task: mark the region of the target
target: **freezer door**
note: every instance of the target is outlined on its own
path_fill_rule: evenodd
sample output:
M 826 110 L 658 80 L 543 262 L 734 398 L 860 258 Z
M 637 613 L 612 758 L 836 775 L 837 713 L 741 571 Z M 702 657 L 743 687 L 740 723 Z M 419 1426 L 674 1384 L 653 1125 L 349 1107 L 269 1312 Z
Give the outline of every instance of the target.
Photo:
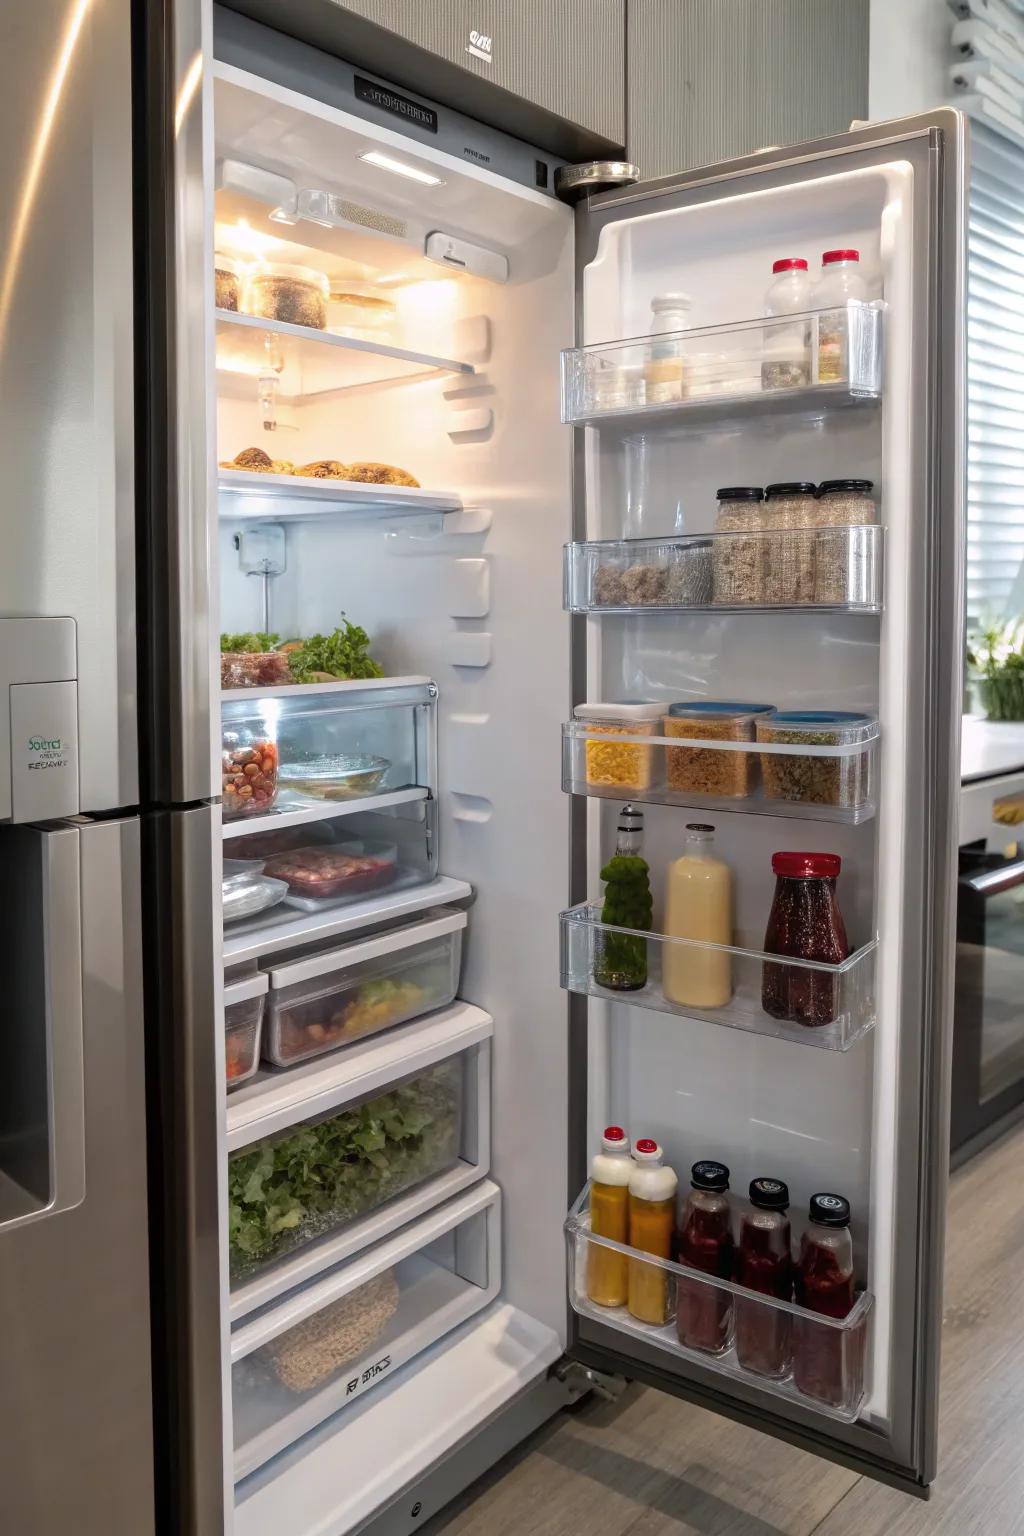
M 864 1346 L 864 1396 L 853 1412 L 737 1367 L 734 1351 L 712 1359 L 674 1326 L 651 1329 L 589 1302 L 581 1276 L 569 1315 L 573 1351 L 585 1362 L 640 1378 L 886 1481 L 920 1492 L 934 1478 L 948 1132 L 963 630 L 962 329 L 964 126 L 959 114 L 944 110 L 605 194 L 578 210 L 578 340 L 582 346 L 647 335 L 653 296 L 686 290 L 692 326 L 711 328 L 684 349 L 686 375 L 661 361 L 673 351 L 576 355 L 578 394 L 565 400 L 565 419 L 575 420 L 576 540 L 714 534 L 717 486 L 862 476 L 876 483 L 887 558 L 880 617 L 839 611 L 656 612 L 651 594 L 638 595 L 632 618 L 576 617 L 574 699 L 751 699 L 788 708 L 845 708 L 879 715 L 878 782 L 870 820 L 749 814 L 678 794 L 644 805 L 658 930 L 665 863 L 680 853 L 683 821 L 714 821 L 718 850 L 734 870 L 736 942 L 760 950 L 773 889 L 771 854 L 785 848 L 838 851 L 844 863 L 838 893 L 855 946 L 878 939 L 866 1009 L 876 1026 L 847 1051 L 770 1038 L 757 963 L 751 1015 L 737 1028 L 721 1028 L 712 1009 L 693 1019 L 659 995 L 647 1008 L 612 1001 L 584 978 L 573 1001 L 570 1184 L 581 1190 L 603 1118 L 663 1142 L 685 1194 L 691 1163 L 704 1156 L 730 1164 L 736 1202 L 754 1176 L 773 1175 L 790 1183 L 794 1237 L 803 1229 L 811 1193 L 837 1190 L 851 1199 L 858 1282 L 873 1296 Z M 759 316 L 776 257 L 806 257 L 814 274 L 824 250 L 859 246 L 883 336 L 879 398 L 815 394 L 827 376 L 819 343 L 808 354 L 809 388 L 771 394 L 761 368 L 770 335 L 757 323 L 743 336 L 720 328 Z M 590 792 L 574 801 L 573 901 L 595 897 L 619 806 Z M 612 584 L 602 601 L 623 605 Z
M 2 927 L 6 940 L 4 975 L 6 1025 L 0 1046 L 0 1312 L 0 1466 L 5 1529 L 40 1536 L 107 1536 L 116 1531 L 148 1536 L 155 1531 L 152 1462 L 151 1356 L 147 1227 L 146 1095 L 144 1062 L 139 823 L 129 820 L 45 830 L 33 827 L 0 829 Z

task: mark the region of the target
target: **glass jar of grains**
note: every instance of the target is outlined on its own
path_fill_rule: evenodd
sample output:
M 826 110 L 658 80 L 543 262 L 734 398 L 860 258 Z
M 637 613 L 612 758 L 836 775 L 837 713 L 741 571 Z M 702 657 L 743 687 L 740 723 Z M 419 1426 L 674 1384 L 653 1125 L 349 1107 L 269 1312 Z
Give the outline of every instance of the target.
M 219 309 L 238 312 L 240 305 L 242 268 L 239 262 L 217 251 L 214 258 L 215 272 L 215 306 Z
M 872 601 L 874 588 L 872 567 L 875 553 L 875 537 L 866 529 L 878 521 L 877 507 L 873 494 L 873 482 L 865 479 L 826 480 L 819 486 L 815 521 L 820 529 L 816 537 L 814 602 L 825 605 L 866 604 Z
M 677 747 L 666 746 L 666 783 L 668 788 L 685 795 L 704 795 L 734 799 L 747 798 L 757 784 L 757 753 L 688 745 Z M 702 700 L 671 705 L 663 723 L 664 735 L 700 742 L 755 742 L 755 722 L 772 714 L 772 705 Z
M 324 274 L 306 266 L 283 263 L 267 263 L 251 275 L 246 288 L 246 310 L 254 316 L 317 329 L 326 328 L 329 282 Z
M 817 520 L 816 488 L 812 482 L 779 482 L 765 488 L 765 524 L 767 528 L 764 588 L 764 602 L 775 605 L 790 605 L 814 602 L 815 524 Z
M 574 753 L 578 752 L 579 740 L 584 741 L 585 775 L 587 787 L 633 794 L 649 789 L 654 781 L 655 755 L 660 749 L 654 745 L 604 738 L 651 737 L 656 735 L 664 710 L 663 705 L 626 702 L 622 703 L 594 703 L 575 706 L 574 715 L 580 726 L 574 742 Z M 574 762 L 572 778 L 579 776 Z
M 713 555 L 713 602 L 721 606 L 756 604 L 764 601 L 765 538 L 762 530 L 766 527 L 762 487 L 721 487 L 717 492 L 718 504 L 715 525 L 716 540 Z

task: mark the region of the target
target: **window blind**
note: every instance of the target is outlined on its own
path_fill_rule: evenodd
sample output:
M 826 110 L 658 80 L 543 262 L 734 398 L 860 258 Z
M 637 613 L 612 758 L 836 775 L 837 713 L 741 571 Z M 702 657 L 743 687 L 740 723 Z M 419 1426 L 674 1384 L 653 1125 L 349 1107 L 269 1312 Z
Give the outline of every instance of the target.
M 1024 294 L 1024 148 L 974 122 L 969 190 L 967 308 L 967 484 L 968 508 L 966 592 L 969 622 L 1024 611 Z

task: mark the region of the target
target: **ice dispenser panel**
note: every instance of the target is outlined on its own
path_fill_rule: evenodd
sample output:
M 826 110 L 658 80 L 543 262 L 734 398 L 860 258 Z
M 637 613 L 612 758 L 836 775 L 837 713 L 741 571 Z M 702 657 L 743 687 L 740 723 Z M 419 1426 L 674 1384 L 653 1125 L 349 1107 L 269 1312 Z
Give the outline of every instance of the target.
M 4 618 L 0 619 L 0 689 L 7 699 L 0 699 L 0 821 L 24 822 L 53 819 L 79 813 L 78 728 L 76 628 L 72 618 Z

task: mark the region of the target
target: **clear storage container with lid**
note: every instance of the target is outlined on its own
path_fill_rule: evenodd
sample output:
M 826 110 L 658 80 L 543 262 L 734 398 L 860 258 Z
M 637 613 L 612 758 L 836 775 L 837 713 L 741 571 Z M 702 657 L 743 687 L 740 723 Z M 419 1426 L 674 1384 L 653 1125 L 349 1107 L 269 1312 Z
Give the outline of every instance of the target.
M 251 274 L 245 289 L 245 311 L 254 316 L 317 329 L 326 328 L 329 283 L 325 275 L 307 266 L 284 263 L 267 263 Z
M 873 482 L 865 479 L 836 479 L 822 482 L 818 489 L 816 520 L 820 527 L 815 546 L 815 572 L 814 601 L 823 604 L 868 603 L 874 594 L 874 568 L 878 541 L 873 530 L 878 520 L 878 512 L 873 493 Z
M 575 706 L 574 718 L 584 726 L 587 737 L 585 755 L 587 784 L 635 793 L 650 788 L 654 780 L 656 746 L 617 740 L 603 741 L 600 737 L 649 737 L 657 735 L 664 706 L 648 703 L 624 702 L 620 703 L 592 703 Z
M 806 386 L 810 381 L 810 364 L 811 352 L 810 323 L 806 317 L 813 304 L 812 287 L 806 259 L 797 257 L 778 258 L 772 265 L 773 279 L 765 295 L 764 314 L 768 316 L 804 314 L 805 318 L 790 323 L 764 326 L 764 360 L 761 367 L 761 385 L 765 390 Z
M 274 808 L 278 793 L 278 753 L 276 741 L 276 718 L 270 710 L 256 708 L 243 715 L 237 714 L 222 727 L 222 780 L 223 814 L 225 820 L 246 815 L 266 814 Z
M 235 1087 L 253 1076 L 258 1068 L 262 1022 L 268 988 L 268 980 L 265 974 L 260 973 L 224 986 L 226 1077 L 228 1089 Z
M 756 753 L 696 746 L 666 747 L 666 781 L 669 788 L 684 794 L 703 795 L 741 799 L 751 794 L 757 783 L 757 758 Z M 729 701 L 700 701 L 671 704 L 663 723 L 664 736 L 701 741 L 755 741 L 755 723 L 760 716 L 770 715 L 773 706 Z
M 779 711 L 756 721 L 757 742 L 778 746 L 791 745 L 798 751 L 761 753 L 761 766 L 766 798 L 853 810 L 872 804 L 874 744 L 878 735 L 877 721 L 868 715 L 838 711 Z M 811 749 L 805 754 L 798 750 L 802 747 Z
M 336 280 L 330 284 L 327 315 L 327 328 L 331 334 L 359 339 L 389 341 L 397 317 L 397 307 L 394 301 L 388 298 L 371 284 Z
M 238 311 L 240 307 L 243 267 L 238 261 L 217 251 L 214 258 L 215 274 L 215 308 L 231 311 Z
M 776 605 L 796 605 L 814 601 L 815 545 L 814 525 L 817 517 L 816 488 L 812 482 L 778 482 L 765 488 L 765 522 L 770 534 L 765 546 L 764 602 Z
M 650 354 L 644 366 L 645 404 L 659 404 L 682 399 L 686 392 L 687 367 L 683 344 L 677 340 L 666 339 L 651 346 Z M 651 303 L 652 317 L 649 331 L 655 336 L 685 330 L 689 324 L 689 317 L 692 301 L 689 294 L 673 292 L 656 296 Z
M 720 606 L 756 604 L 764 601 L 764 572 L 766 553 L 763 531 L 767 526 L 762 487 L 737 486 L 719 488 L 714 533 L 729 536 L 716 539 L 713 554 L 713 601 Z
M 843 383 L 850 378 L 850 325 L 848 307 L 849 303 L 864 303 L 867 298 L 867 285 L 860 268 L 860 252 L 851 248 L 840 248 L 824 252 L 822 256 L 822 273 L 814 292 L 814 306 L 819 311 L 818 322 L 818 379 L 821 384 Z

